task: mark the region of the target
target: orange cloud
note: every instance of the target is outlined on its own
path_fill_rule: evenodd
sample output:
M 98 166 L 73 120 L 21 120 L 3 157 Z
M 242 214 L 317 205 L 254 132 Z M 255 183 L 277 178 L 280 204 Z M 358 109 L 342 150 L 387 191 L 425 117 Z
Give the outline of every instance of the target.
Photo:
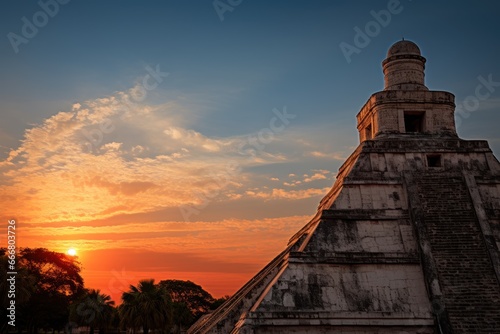
M 242 154 L 240 148 L 248 143 L 246 137 L 211 138 L 181 126 L 186 122 L 179 119 L 178 112 L 183 107 L 171 103 L 154 107 L 129 103 L 128 92 L 119 92 L 112 96 L 74 104 L 71 112 L 60 112 L 25 132 L 25 138 L 20 147 L 11 151 L 8 158 L 0 163 L 3 178 L 0 182 L 0 193 L 7 209 L 4 213 L 8 216 L 19 215 L 29 221 L 82 221 L 109 217 L 117 212 L 129 214 L 154 211 L 160 208 L 202 204 L 215 193 L 223 197 L 238 198 L 244 193 L 238 191 L 249 176 L 241 171 L 246 167 L 287 161 L 286 155 L 278 152 L 272 153 L 264 151 Z
M 130 91 L 117 93 L 108 97 L 74 104 L 71 111 L 60 112 L 27 130 L 19 147 L 11 150 L 8 157 L 0 163 L 0 198 L 2 210 L 0 217 L 3 221 L 14 218 L 19 222 L 18 242 L 20 247 L 44 247 L 63 252 L 72 247 L 76 248 L 84 268 L 84 278 L 96 288 L 105 287 L 122 269 L 134 273 L 135 277 L 147 275 L 157 278 L 199 279 L 222 292 L 224 284 L 236 288 L 282 249 L 289 238 L 309 220 L 303 207 L 315 198 L 326 194 L 328 189 L 315 182 L 316 188 L 299 189 L 307 179 L 321 181 L 330 172 L 315 170 L 303 180 L 294 180 L 294 191 L 268 187 L 269 178 L 258 174 L 252 169 L 295 162 L 297 143 L 292 130 L 275 135 L 273 142 L 266 143 L 264 150 L 250 150 L 248 136 L 241 135 L 222 138 L 209 136 L 189 128 L 189 112 L 180 104 L 172 102 L 154 106 L 128 102 Z M 181 207 L 191 208 L 197 212 L 190 216 L 191 223 L 181 213 Z M 275 182 L 286 178 L 287 171 L 283 176 L 272 178 Z
M 321 188 L 323 189 L 312 188 L 300 190 L 287 190 L 279 188 L 275 188 L 270 191 L 247 191 L 246 195 L 259 198 L 266 199 L 284 199 L 295 200 L 308 198 L 318 196 L 324 195 L 328 192 L 329 188 Z
M 304 178 L 304 182 L 308 183 L 309 182 L 313 182 L 311 181 L 324 179 L 328 178 L 324 175 L 329 172 L 327 171 L 323 172 L 319 172 L 315 173 L 311 176 L 308 176 Z
M 334 160 L 344 161 L 346 158 L 342 153 L 334 152 L 327 153 L 329 152 L 327 152 L 313 151 L 309 153 L 309 155 L 314 157 L 319 158 Z

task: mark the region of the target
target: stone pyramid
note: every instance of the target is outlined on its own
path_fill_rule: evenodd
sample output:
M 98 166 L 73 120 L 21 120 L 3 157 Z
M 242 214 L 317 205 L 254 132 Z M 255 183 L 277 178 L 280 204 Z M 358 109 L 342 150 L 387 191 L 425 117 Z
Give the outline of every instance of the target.
M 403 40 L 391 46 L 382 64 L 385 78 L 385 89 L 371 96 L 357 115 L 360 144 L 341 167 L 333 187 L 320 203 L 315 217 L 291 238 L 286 249 L 274 259 L 217 310 L 201 319 L 191 327 L 188 333 L 342 333 L 357 334 L 380 333 L 500 333 L 500 164 L 485 141 L 460 139 L 456 132 L 454 117 L 454 94 L 442 91 L 430 91 L 424 84 L 425 59 L 415 43 Z M 488 86 L 483 86 L 482 93 L 487 92 Z

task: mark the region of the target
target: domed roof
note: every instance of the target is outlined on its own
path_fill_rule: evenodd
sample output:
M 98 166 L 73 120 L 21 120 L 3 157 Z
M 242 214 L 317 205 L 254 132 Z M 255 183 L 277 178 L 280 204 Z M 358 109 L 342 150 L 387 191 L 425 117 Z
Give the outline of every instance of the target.
M 407 40 L 403 40 L 397 42 L 390 47 L 387 54 L 387 58 L 392 57 L 390 56 L 405 54 L 421 55 L 419 47 L 413 42 Z

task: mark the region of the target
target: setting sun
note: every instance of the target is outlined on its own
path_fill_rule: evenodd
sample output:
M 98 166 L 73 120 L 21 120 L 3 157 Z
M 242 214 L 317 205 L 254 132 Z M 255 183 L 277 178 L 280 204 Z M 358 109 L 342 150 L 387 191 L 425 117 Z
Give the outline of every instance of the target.
M 71 256 L 76 256 L 77 253 L 76 250 L 77 249 L 71 248 L 67 250 L 67 254 Z

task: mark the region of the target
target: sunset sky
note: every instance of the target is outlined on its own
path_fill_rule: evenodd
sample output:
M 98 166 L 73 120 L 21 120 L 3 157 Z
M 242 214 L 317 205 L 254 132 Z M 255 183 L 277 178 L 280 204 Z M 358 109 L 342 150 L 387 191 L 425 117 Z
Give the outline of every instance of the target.
M 493 1 L 470 2 L 392 1 L 264 1 L 254 0 L 180 1 L 120 1 L 44 0 L 37 1 L 4 1 L 0 17 L 0 220 L 5 231 L 8 219 L 17 219 L 19 247 L 42 247 L 63 252 L 72 247 L 77 250 L 87 288 L 98 288 L 118 301 L 122 291 L 143 278 L 193 280 L 217 297 L 233 293 L 285 247 L 287 240 L 313 216 L 319 201 L 333 183 L 339 167 L 358 144 L 355 115 L 371 94 L 384 88 L 381 64 L 389 47 L 403 37 L 417 43 L 426 59 L 426 84 L 430 89 L 451 91 L 463 113 L 457 119 L 459 135 L 465 139 L 487 139 L 496 156 L 500 157 L 500 3 Z M 487 98 L 477 99 L 477 88 L 483 81 L 490 82 Z M 372 29 L 362 45 L 354 36 L 367 28 Z M 355 46 L 357 51 L 346 57 L 340 45 Z M 6 233 L 1 234 L 3 248 L 6 244 Z

